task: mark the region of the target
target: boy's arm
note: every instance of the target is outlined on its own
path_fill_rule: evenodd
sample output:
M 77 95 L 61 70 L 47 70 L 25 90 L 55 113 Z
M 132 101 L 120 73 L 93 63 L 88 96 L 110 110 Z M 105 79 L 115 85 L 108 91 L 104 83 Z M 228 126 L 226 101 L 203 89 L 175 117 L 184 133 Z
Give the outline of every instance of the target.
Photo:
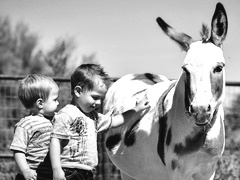
M 35 171 L 31 169 L 30 168 L 26 160 L 26 158 L 25 153 L 24 153 L 20 151 L 14 151 L 14 158 L 17 165 L 20 171 L 26 180 L 27 179 L 36 179 L 37 175 L 36 171 Z
M 124 112 L 122 114 L 114 115 L 116 116 L 111 116 L 99 114 L 100 119 L 101 119 L 97 124 L 97 132 L 103 132 L 113 127 L 117 127 L 125 123 L 126 120 L 128 120 L 128 121 L 133 118 L 138 119 L 136 118 L 140 118 L 141 113 L 138 113 L 141 111 L 147 109 L 151 108 L 150 107 L 148 100 L 145 98 L 144 98 L 139 102 L 137 102 L 135 108 L 132 109 Z
M 146 110 L 144 109 L 150 108 L 149 102 L 146 100 L 148 99 L 145 99 L 141 100 L 138 104 L 137 102 L 136 107 L 130 110 L 126 111 L 121 114 L 113 116 L 112 119 L 111 127 L 117 127 L 125 123 L 126 119 L 139 118 L 138 115 L 137 117 L 139 111 Z
M 129 110 L 122 113 L 123 114 L 117 114 L 119 115 L 112 116 L 111 121 L 109 127 L 109 128 L 121 126 L 123 124 L 124 124 L 127 119 L 129 120 L 133 118 L 138 119 L 136 118 L 140 118 L 141 113 L 139 113 L 139 112 L 150 108 L 149 101 L 145 98 L 144 97 L 141 101 L 137 102 L 135 108 Z
M 57 138 L 52 137 L 51 139 L 50 146 L 50 157 L 53 173 L 53 180 L 65 180 L 65 174 L 63 170 L 62 170 L 60 158 L 61 146 L 61 142 L 60 142 L 61 140 Z
M 138 118 L 140 117 L 136 116 L 140 114 L 137 112 L 147 109 L 151 108 L 150 107 L 148 100 L 145 98 L 143 99 L 139 102 L 137 102 L 135 108 L 132 109 L 124 112 L 122 114 L 116 115 L 112 117 L 111 127 L 117 127 L 125 123 L 126 119 Z
M 129 119 L 136 118 L 137 111 L 133 110 L 128 110 L 121 114 L 113 116 L 112 118 L 111 127 L 109 128 L 116 127 L 120 126 L 125 123 L 126 119 Z

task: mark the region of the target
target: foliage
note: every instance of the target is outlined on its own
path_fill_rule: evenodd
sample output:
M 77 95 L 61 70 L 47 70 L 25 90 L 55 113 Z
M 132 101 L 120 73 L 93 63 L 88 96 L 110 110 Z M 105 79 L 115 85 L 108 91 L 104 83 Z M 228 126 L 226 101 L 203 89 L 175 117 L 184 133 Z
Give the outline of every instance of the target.
M 82 58 L 82 64 L 91 63 L 95 64 L 93 63 L 97 64 L 96 55 L 94 52 L 93 54 L 86 56 L 88 55 L 84 55 Z
M 9 18 L 0 18 L 0 73 L 3 74 L 20 74 L 29 73 L 29 66 L 30 68 L 32 62 L 30 61 L 32 54 L 32 53 L 38 42 L 38 37 L 35 33 L 30 33 L 28 27 L 23 23 L 19 23 L 17 24 L 15 29 L 13 31 L 12 29 Z
M 240 96 L 238 96 L 233 103 L 229 112 L 226 114 L 225 119 L 226 140 L 226 144 L 224 153 L 221 159 L 218 163 L 217 168 L 215 179 L 218 180 L 240 180 L 240 128 L 240 122 L 239 124 L 240 118 Z
M 67 74 L 67 61 L 70 59 L 71 53 L 75 47 L 75 43 L 74 43 L 73 39 L 70 39 L 65 41 L 63 40 L 57 40 L 53 48 L 47 53 L 46 57 L 46 61 L 50 67 L 52 71 L 54 76 L 61 76 L 61 77 Z
M 240 178 L 240 161 L 239 156 L 240 158 L 240 152 L 238 151 L 233 151 L 232 153 L 228 150 L 226 149 L 222 157 L 218 163 L 217 165 L 218 167 L 216 171 L 215 180 L 239 180 Z
M 18 172 L 17 166 L 16 165 L 12 158 L 10 159 L 0 159 L 0 179 L 3 180 L 14 180 L 16 175 L 16 172 Z
M 19 75 L 25 75 L 31 73 L 38 73 L 47 75 L 52 76 L 57 76 L 66 77 L 69 73 L 67 67 L 67 63 L 69 62 L 74 49 L 75 49 L 75 43 L 72 38 L 56 40 L 54 46 L 44 54 L 42 50 L 38 46 L 39 38 L 37 34 L 30 31 L 27 25 L 22 22 L 19 23 L 13 28 L 8 17 L 0 17 L 0 74 Z M 88 56 L 83 56 L 82 58 L 83 63 L 89 62 L 93 63 L 96 62 L 95 58 L 95 54 Z

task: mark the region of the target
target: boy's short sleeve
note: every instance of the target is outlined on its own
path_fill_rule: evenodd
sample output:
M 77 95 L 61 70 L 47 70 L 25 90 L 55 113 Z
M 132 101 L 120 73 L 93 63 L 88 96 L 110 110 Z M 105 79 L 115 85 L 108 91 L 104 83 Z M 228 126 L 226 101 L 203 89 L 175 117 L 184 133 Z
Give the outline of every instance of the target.
M 110 129 L 112 122 L 112 117 L 108 115 L 105 115 L 98 113 L 97 129 L 97 132 L 108 131 L 106 130 Z
M 26 130 L 27 129 L 25 129 L 21 127 L 18 126 L 15 128 L 13 140 L 10 146 L 10 149 L 14 151 L 20 151 L 24 153 L 26 153 L 26 151 L 28 144 L 28 134 Z
M 53 130 L 51 136 L 52 137 L 54 137 L 60 139 L 69 139 L 70 131 L 70 125 L 72 120 L 70 116 L 66 113 L 62 112 L 63 113 L 59 113 L 54 116 L 53 121 Z

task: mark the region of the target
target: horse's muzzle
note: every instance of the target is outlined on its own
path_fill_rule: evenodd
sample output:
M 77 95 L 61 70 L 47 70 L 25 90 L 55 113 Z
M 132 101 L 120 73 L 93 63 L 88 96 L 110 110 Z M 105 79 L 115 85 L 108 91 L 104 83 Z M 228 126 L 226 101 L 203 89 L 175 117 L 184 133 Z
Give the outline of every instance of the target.
M 189 114 L 194 117 L 195 121 L 195 124 L 199 126 L 204 126 L 211 120 L 212 116 L 212 109 L 210 105 L 206 106 L 198 106 L 191 104 L 189 107 Z

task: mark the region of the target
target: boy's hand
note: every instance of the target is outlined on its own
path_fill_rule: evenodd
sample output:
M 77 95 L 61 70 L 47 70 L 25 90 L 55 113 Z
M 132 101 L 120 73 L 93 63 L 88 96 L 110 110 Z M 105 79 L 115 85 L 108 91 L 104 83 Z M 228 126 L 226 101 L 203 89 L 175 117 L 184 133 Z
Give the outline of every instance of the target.
M 28 168 L 29 169 L 25 169 L 22 173 L 25 179 L 28 180 L 36 180 L 37 179 L 37 175 L 36 171 Z
M 100 113 L 98 113 L 98 119 L 96 128 L 98 133 L 101 132 L 105 132 L 109 129 L 111 128 L 112 124 L 112 122 L 114 117 L 113 115 L 112 117 L 110 113 L 108 113 L 104 115 Z
M 53 180 L 66 180 L 64 171 L 61 169 L 57 169 L 59 170 L 53 170 Z
M 147 97 L 145 97 L 142 99 L 138 102 L 138 101 L 137 99 L 136 106 L 135 108 L 134 108 L 137 112 L 143 110 L 148 109 L 146 108 L 150 108 L 150 105 L 148 100 Z

